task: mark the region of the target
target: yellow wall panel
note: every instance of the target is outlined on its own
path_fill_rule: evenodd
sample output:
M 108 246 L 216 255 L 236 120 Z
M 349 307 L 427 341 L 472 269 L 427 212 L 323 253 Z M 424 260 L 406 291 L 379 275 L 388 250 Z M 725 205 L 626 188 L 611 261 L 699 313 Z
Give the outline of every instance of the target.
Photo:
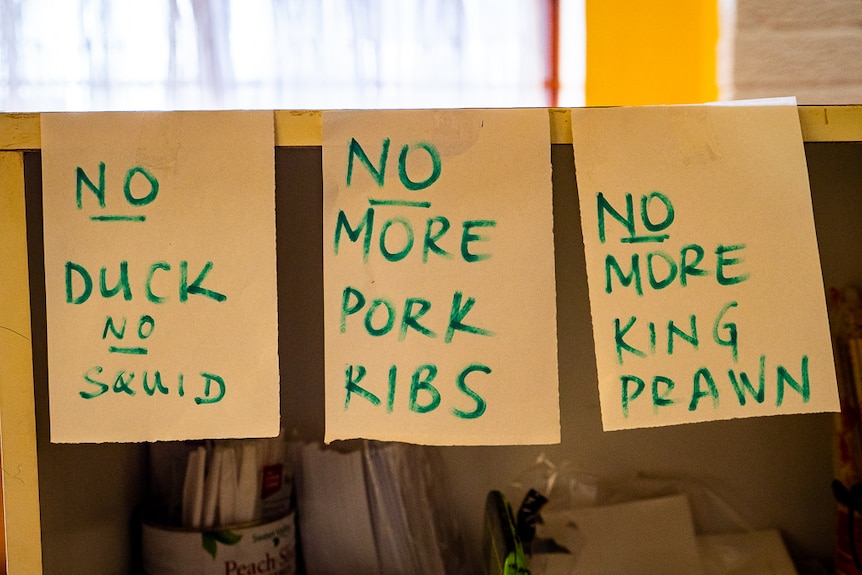
M 586 105 L 594 106 L 696 103 L 714 101 L 718 98 L 717 72 L 718 14 L 717 0 L 658 0 L 643 2 L 628 0 L 586 0 Z

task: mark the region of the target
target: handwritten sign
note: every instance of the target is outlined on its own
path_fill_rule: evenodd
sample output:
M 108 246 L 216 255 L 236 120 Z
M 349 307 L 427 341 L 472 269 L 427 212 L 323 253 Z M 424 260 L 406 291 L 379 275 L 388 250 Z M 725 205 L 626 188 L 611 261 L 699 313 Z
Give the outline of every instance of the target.
M 272 112 L 176 112 L 168 113 L 42 114 L 42 143 L 45 262 L 51 438 L 53 442 L 146 441 L 196 438 L 272 436 L 279 432 L 279 406 L 275 264 L 273 125 Z
M 753 416 L 838 410 L 837 390 L 801 132 L 796 106 L 682 106 L 572 110 L 572 128 L 604 429 L 609 430 Z
M 324 113 L 324 286 L 326 361 L 326 441 L 360 437 L 428 444 L 510 444 L 559 442 L 559 422 L 554 269 L 548 116 L 546 111 L 456 110 L 444 111 L 336 112 Z

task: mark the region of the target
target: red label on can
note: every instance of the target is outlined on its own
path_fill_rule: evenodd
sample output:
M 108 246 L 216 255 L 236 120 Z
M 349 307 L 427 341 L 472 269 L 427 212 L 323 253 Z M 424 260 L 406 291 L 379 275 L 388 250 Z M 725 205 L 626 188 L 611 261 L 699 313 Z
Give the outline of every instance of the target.
M 265 499 L 270 496 L 278 492 L 281 488 L 283 481 L 283 464 L 274 464 L 272 465 L 267 465 L 263 467 L 261 490 L 261 499 Z

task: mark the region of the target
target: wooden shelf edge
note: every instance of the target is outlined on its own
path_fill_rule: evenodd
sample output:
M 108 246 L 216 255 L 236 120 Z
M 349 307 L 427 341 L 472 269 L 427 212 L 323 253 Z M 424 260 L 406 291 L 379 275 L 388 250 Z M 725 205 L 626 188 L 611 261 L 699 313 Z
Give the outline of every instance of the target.
M 804 142 L 837 142 L 862 141 L 862 105 L 798 105 Z M 275 110 L 274 114 L 275 146 L 282 147 L 320 146 L 322 142 L 322 110 Z M 0 118 L 0 149 L 9 151 L 38 150 L 41 146 L 39 113 L 1 113 Z M 571 144 L 571 114 L 569 108 L 549 108 L 549 127 L 551 144 Z
M 822 105 L 818 106 L 798 106 L 804 142 L 845 142 L 862 141 L 862 105 L 829 106 Z

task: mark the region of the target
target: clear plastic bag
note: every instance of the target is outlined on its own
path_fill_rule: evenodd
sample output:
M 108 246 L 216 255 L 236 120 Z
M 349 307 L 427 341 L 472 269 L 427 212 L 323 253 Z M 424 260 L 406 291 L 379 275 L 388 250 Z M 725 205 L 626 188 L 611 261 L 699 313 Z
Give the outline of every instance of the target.
M 741 533 L 752 533 L 752 526 L 724 500 L 708 487 L 696 481 L 676 478 L 659 478 L 636 474 L 622 477 L 602 478 L 579 470 L 568 462 L 554 463 L 541 454 L 530 467 L 523 470 L 508 486 L 505 493 L 515 510 L 516 528 L 527 556 L 528 566 L 534 575 L 564 575 L 574 571 L 581 551 L 586 542 L 583 532 L 579 531 L 574 511 L 581 508 L 606 506 L 678 495 L 684 495 L 688 500 L 696 534 Z

